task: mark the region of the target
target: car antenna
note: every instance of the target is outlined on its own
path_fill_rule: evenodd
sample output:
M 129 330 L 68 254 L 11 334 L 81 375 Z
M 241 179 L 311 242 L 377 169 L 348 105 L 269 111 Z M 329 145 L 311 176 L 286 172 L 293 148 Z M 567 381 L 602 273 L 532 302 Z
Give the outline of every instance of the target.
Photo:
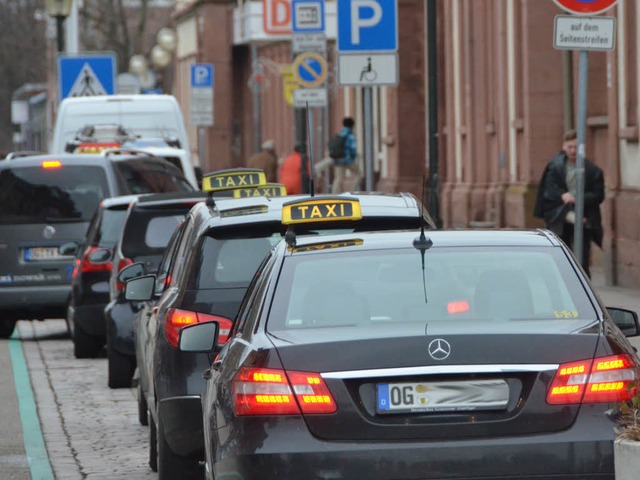
M 307 100 L 305 108 L 306 126 L 307 147 L 308 157 L 310 162 L 309 183 L 309 192 L 312 197 L 315 195 L 314 167 L 313 150 L 312 139 L 312 135 L 310 131 L 310 119 L 309 104 Z
M 425 222 L 423 213 L 425 190 L 425 178 L 423 174 L 422 183 L 422 190 L 421 203 L 418 209 L 421 222 L 421 227 L 420 236 L 415 238 L 413 242 L 413 247 L 419 250 L 421 254 L 422 266 L 423 287 L 424 293 L 425 303 L 428 303 L 425 273 L 425 252 L 433 246 L 433 241 L 425 235 Z

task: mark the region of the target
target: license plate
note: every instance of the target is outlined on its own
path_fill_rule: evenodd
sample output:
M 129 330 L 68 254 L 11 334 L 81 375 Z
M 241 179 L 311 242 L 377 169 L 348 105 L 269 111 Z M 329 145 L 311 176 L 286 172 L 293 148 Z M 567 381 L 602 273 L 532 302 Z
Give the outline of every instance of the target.
M 26 248 L 24 252 L 24 257 L 26 261 L 34 261 L 55 260 L 68 259 L 73 257 L 61 255 L 58 250 L 58 247 L 32 247 L 30 248 Z
M 381 414 L 416 412 L 453 412 L 483 410 L 502 410 L 506 408 L 509 397 L 509 389 L 505 380 L 475 380 L 474 381 L 385 383 L 377 385 L 377 412 Z

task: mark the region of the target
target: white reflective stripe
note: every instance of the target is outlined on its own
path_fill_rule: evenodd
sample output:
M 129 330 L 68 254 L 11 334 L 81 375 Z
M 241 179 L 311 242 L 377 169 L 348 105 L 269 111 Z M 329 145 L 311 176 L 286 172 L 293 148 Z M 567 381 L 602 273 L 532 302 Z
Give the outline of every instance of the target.
M 541 371 L 557 370 L 560 364 L 498 364 L 494 365 L 454 365 L 438 366 L 406 367 L 382 369 L 359 370 L 321 373 L 321 377 L 329 379 L 347 379 L 360 378 L 391 377 L 405 375 L 422 375 L 445 374 L 492 373 L 542 372 Z
M 246 395 L 257 394 L 280 395 L 288 395 L 292 394 L 291 390 L 288 385 L 283 384 L 271 383 L 238 382 L 235 384 L 236 394 L 242 394 Z
M 589 383 L 602 383 L 622 381 L 628 380 L 631 381 L 635 381 L 636 379 L 635 371 L 631 369 L 626 369 L 622 370 L 614 370 L 598 372 L 594 373 L 590 376 Z
M 571 375 L 569 376 L 567 381 L 567 385 L 582 385 L 587 383 L 588 374 L 577 374 L 575 375 Z

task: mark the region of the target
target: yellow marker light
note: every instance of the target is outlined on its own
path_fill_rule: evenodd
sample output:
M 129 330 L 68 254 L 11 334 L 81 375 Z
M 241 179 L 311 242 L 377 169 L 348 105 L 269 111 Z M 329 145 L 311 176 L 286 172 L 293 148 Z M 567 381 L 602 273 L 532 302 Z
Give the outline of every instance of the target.
M 581 374 L 585 372 L 585 365 L 580 365 L 576 366 L 563 368 L 560 371 L 560 375 L 566 375 Z
M 237 168 L 218 171 L 203 176 L 202 185 L 202 190 L 206 192 L 212 192 L 242 188 L 260 187 L 267 184 L 265 172 L 259 169 Z
M 253 381 L 259 382 L 263 382 L 282 383 L 283 381 L 281 374 L 268 373 L 256 372 L 253 375 Z
M 59 168 L 62 166 L 61 162 L 58 160 L 46 160 L 42 162 L 42 168 L 48 169 L 52 169 Z
M 344 220 L 358 220 L 362 219 L 362 213 L 359 200 L 354 198 L 330 196 L 324 196 L 320 197 L 314 197 L 307 200 L 298 200 L 285 203 L 282 208 L 282 222 L 284 225 L 297 224 L 306 224 L 320 222 Z
M 597 371 L 601 371 L 626 368 L 625 362 L 621 359 L 615 359 L 617 360 L 597 362 L 595 369 Z

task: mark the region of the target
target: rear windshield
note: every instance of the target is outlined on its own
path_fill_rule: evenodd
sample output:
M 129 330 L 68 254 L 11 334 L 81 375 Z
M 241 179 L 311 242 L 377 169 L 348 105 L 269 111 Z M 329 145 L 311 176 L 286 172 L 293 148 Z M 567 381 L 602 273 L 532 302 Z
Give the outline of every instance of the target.
M 127 219 L 122 237 L 123 241 L 121 248 L 125 257 L 133 259 L 140 256 L 162 255 L 168 244 L 174 232 L 183 221 L 192 205 L 186 205 L 183 207 L 167 209 L 141 209 L 133 210 Z
M 197 270 L 187 289 L 196 289 L 239 288 L 248 286 L 261 262 L 272 247 L 280 241 L 281 236 L 278 232 L 270 233 L 264 232 L 264 236 L 231 238 L 221 238 L 205 237 L 201 246 L 197 263 L 202 267 Z
M 111 247 L 115 245 L 119 237 L 125 222 L 127 210 L 123 208 L 118 209 L 105 209 L 103 213 L 101 224 L 94 244 L 102 247 Z
M 378 325 L 388 333 L 389 326 L 401 333 L 403 324 L 415 331 L 416 323 L 429 334 L 472 333 L 570 333 L 594 321 L 596 313 L 575 273 L 560 248 L 500 248 L 434 248 L 425 253 L 424 271 L 420 252 L 412 249 L 293 256 L 286 259 L 278 284 L 268 326 L 269 331 L 345 327 L 355 327 L 372 333 Z
M 115 168 L 121 180 L 125 183 L 127 191 L 132 194 L 155 193 L 190 191 L 194 190 L 190 183 L 184 177 L 182 171 L 165 160 L 161 162 L 155 162 L 147 160 L 134 160 L 114 163 Z
M 98 166 L 65 166 L 47 169 L 36 166 L 5 169 L 0 171 L 0 224 L 12 224 L 76 222 L 86 222 L 90 220 L 101 199 L 108 196 L 108 189 L 106 175 L 104 169 Z

